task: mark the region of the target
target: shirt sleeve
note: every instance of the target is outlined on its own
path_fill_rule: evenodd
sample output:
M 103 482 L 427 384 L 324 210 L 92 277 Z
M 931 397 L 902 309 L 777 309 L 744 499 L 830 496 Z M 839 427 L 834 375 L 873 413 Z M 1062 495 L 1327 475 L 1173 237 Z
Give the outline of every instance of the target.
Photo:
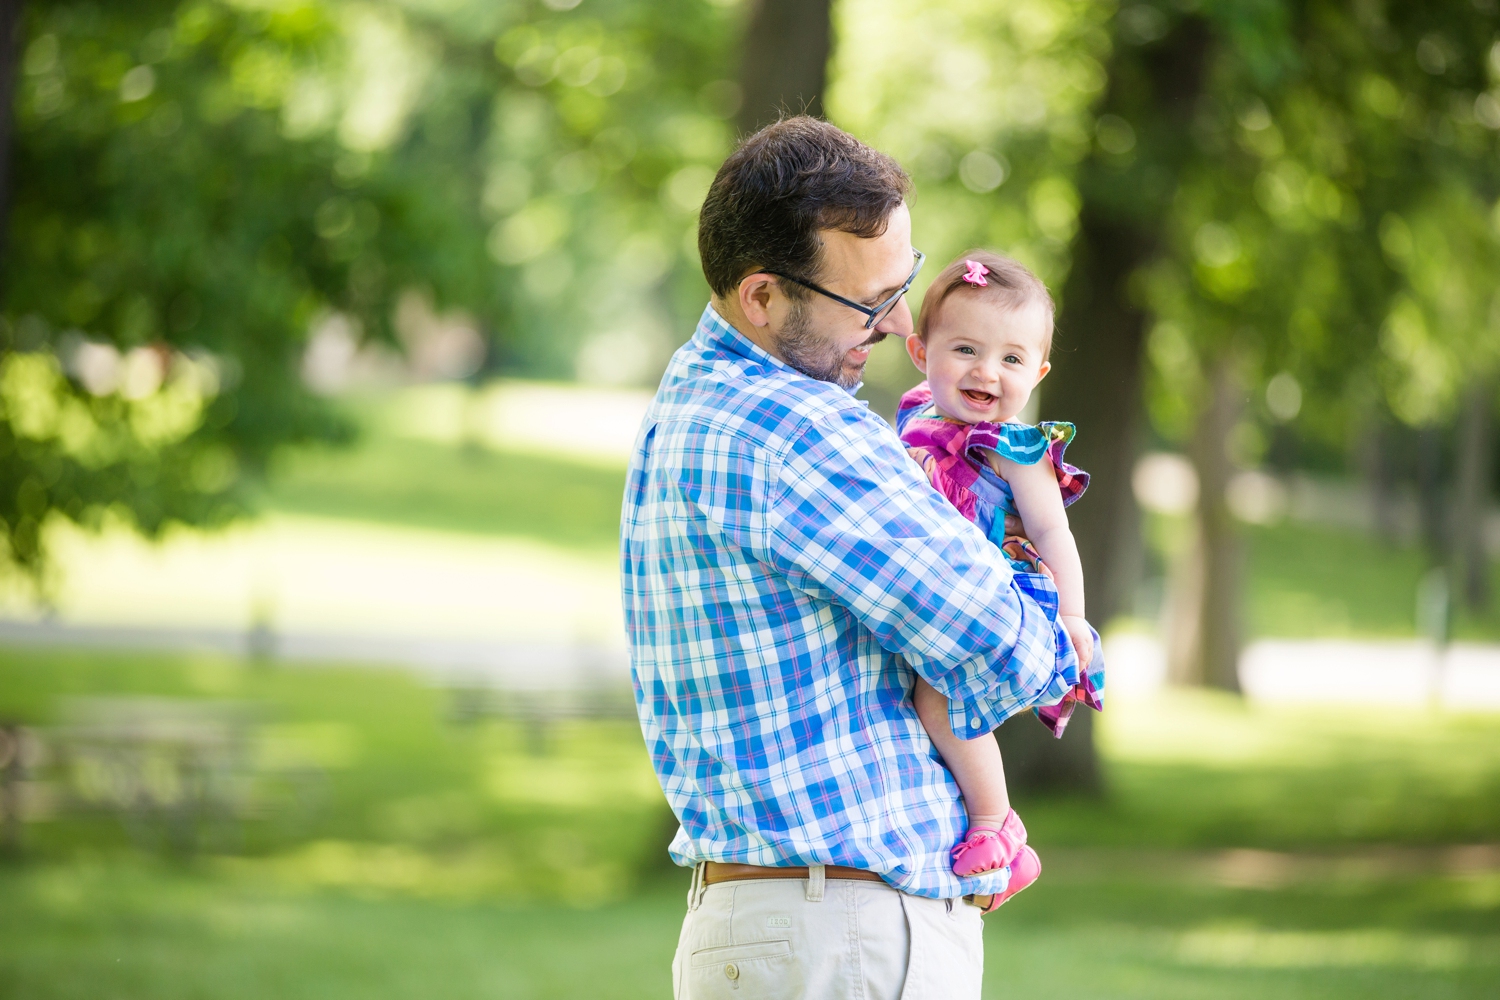
M 986 734 L 1020 710 L 1059 702 L 1077 680 L 1077 656 L 1054 622 L 1031 595 L 1020 587 L 1002 553 L 934 489 L 887 425 L 865 410 L 839 412 L 809 426 L 786 455 L 768 496 L 767 524 L 770 559 L 793 586 L 849 609 L 887 651 L 902 655 L 913 669 L 950 700 L 950 721 L 956 734 L 970 738 Z

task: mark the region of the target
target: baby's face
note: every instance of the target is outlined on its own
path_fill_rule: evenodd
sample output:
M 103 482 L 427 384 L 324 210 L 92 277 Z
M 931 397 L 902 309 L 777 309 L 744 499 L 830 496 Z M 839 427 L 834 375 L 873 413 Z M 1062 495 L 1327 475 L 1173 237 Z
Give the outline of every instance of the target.
M 913 334 L 906 343 L 913 362 L 927 377 L 938 414 L 967 423 L 988 422 L 1001 423 L 1012 419 L 1023 410 L 1035 387 L 1051 368 L 1044 354 L 1050 332 L 1049 316 L 1042 305 L 1034 303 L 1009 309 L 989 296 L 964 294 L 962 289 L 947 296 L 925 344 Z

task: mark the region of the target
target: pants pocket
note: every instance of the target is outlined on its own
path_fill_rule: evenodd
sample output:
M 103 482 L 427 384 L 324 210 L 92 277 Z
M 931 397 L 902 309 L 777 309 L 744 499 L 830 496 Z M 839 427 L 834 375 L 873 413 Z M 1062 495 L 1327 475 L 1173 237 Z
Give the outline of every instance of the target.
M 768 940 L 734 945 L 699 949 L 690 953 L 686 992 L 682 1000 L 701 1000 L 718 997 L 741 997 L 768 998 L 800 996 L 800 987 L 792 959 L 793 953 L 790 940 Z

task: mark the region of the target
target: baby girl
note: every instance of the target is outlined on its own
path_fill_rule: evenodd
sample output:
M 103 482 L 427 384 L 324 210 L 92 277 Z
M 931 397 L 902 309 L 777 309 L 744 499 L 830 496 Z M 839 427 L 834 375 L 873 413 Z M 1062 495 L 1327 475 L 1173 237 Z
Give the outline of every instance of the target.
M 1014 421 L 1048 370 L 1055 307 L 1045 285 L 1021 264 L 1000 255 L 976 249 L 943 269 L 926 292 L 917 329 L 906 343 L 912 360 L 928 379 L 903 396 L 896 424 L 903 440 L 934 486 L 1007 555 L 1020 586 L 1060 623 L 1078 656 L 1079 681 L 1059 705 L 1035 709 L 1042 721 L 1059 737 L 1077 702 L 1102 708 L 1103 672 L 1095 652 L 1096 634 L 1085 620 L 1083 573 L 1064 508 L 1084 493 L 1089 476 L 1063 461 L 1063 452 L 1076 430 L 1068 423 L 1025 424 Z M 953 850 L 953 870 L 962 877 L 1011 866 L 1011 881 L 995 906 L 1036 880 L 1041 866 L 1009 801 L 999 747 L 992 738 L 963 739 L 951 731 L 948 700 L 919 677 L 914 692 L 915 710 L 962 792 L 969 824 L 965 840 Z M 1006 521 L 1018 516 L 1024 530 L 1008 533 Z

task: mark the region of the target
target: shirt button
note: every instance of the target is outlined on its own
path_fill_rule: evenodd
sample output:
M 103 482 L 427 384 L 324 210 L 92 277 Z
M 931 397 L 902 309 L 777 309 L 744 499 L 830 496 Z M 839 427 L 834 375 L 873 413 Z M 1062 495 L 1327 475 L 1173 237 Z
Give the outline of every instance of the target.
M 980 728 L 983 724 L 981 719 L 977 717 L 972 717 L 970 721 L 971 728 Z
M 727 978 L 731 980 L 736 980 L 739 976 L 739 971 L 736 965 L 732 963 L 728 963 L 725 967 L 724 971 Z

